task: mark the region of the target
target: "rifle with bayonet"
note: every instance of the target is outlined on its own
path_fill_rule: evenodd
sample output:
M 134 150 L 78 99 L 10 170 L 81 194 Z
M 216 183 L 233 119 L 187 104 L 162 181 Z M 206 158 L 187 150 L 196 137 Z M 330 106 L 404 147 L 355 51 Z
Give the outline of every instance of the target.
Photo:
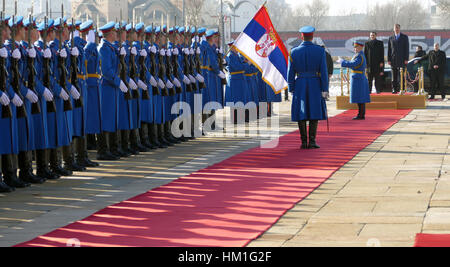
M 1 57 L 0 58 L 0 91 L 5 94 L 7 95 L 6 88 L 6 79 L 8 75 L 8 73 L 6 69 L 6 62 L 5 58 Z M 4 106 L 2 104 L 2 118 L 11 118 L 13 117 L 12 110 L 10 105 Z M 4 17 L 3 10 L 0 14 L 0 48 L 4 48 L 3 41 L 3 35 L 2 35 L 4 27 Z
M 59 77 L 59 84 L 61 88 L 61 89 L 65 91 L 68 96 L 70 94 L 67 90 L 67 84 L 66 84 L 68 72 L 66 68 L 65 62 L 65 58 L 58 56 L 58 67 L 60 76 Z M 63 16 L 64 18 L 64 10 L 62 5 L 62 15 L 60 23 L 60 28 L 58 31 L 58 36 L 59 40 L 58 45 L 59 53 L 63 48 L 65 49 L 62 44 L 63 43 L 62 36 L 63 29 L 64 25 Z M 73 108 L 70 97 L 69 98 L 69 99 L 64 101 L 64 111 L 68 111 L 73 110 Z
M 12 77 L 11 81 L 11 85 L 16 95 L 23 101 L 24 99 L 20 92 L 20 87 L 21 75 L 19 69 L 19 59 L 12 58 L 11 61 Z M 17 118 L 26 118 L 27 114 L 25 104 L 21 106 L 16 108 L 17 112 Z M 13 26 L 11 30 L 11 43 L 12 51 L 13 51 L 18 48 L 16 44 L 15 38 L 16 32 L 16 26 Z M 13 22 L 15 22 L 15 16 L 13 16 Z
M 185 53 L 183 63 L 184 61 L 184 66 L 183 71 L 185 75 L 188 75 L 190 72 L 190 67 L 189 57 L 189 53 Z M 189 46 L 187 42 L 186 43 L 187 33 L 188 31 L 186 26 L 185 30 L 186 29 L 183 37 L 183 41 L 185 49 L 189 49 Z M 187 85 L 186 86 L 186 91 L 189 92 L 193 92 L 194 90 L 193 86 L 195 86 L 191 83 Z
M 170 89 L 169 90 L 169 94 L 170 96 L 174 96 L 176 93 L 174 86 L 175 87 L 172 76 L 173 74 L 172 66 L 169 55 L 168 57 L 167 54 L 166 52 L 166 55 L 164 57 L 164 61 L 166 65 L 166 70 L 165 75 L 166 73 L 166 78 L 172 83 L 173 87 Z M 169 43 L 168 32 L 166 33 L 165 34 L 162 30 L 161 32 L 163 36 L 166 40 L 166 51 L 169 50 Z
M 78 91 L 80 95 L 79 99 L 75 99 L 75 108 L 83 108 L 82 88 L 79 84 L 78 77 L 79 70 L 78 65 L 78 58 L 75 56 L 71 54 L 71 60 L 70 71 L 71 83 Z M 74 20 L 72 17 L 72 26 L 70 31 L 71 37 L 71 49 L 75 49 L 74 34 L 74 29 L 75 27 Z
M 130 62 L 129 60 L 130 67 L 129 76 L 132 80 L 136 82 L 138 77 L 137 68 L 134 55 L 130 53 Z M 138 90 L 132 90 L 132 93 L 133 99 L 139 99 L 140 97 L 140 95 Z M 133 45 L 131 41 L 130 44 L 130 51 L 133 47 Z M 131 30 L 132 31 L 134 31 L 134 25 L 132 25 Z
M 26 87 L 30 90 L 37 95 L 36 91 L 35 90 L 35 83 L 36 71 L 34 63 L 35 63 L 35 59 L 30 57 L 27 58 L 28 75 L 28 79 L 26 82 Z M 29 19 L 29 24 L 27 32 L 27 38 L 28 46 L 30 49 L 34 49 L 34 47 L 31 40 L 31 32 L 34 26 L 34 24 L 32 20 L 32 16 L 30 14 Z M 32 103 L 32 114 L 40 114 L 41 110 L 39 102 L 35 103 Z
M 140 70 L 139 77 L 142 82 L 144 82 L 146 81 L 148 69 L 146 65 L 146 58 L 142 56 L 139 55 L 139 61 Z M 148 90 L 143 90 L 142 95 L 142 99 L 145 100 L 149 100 L 150 98 L 150 96 Z M 138 35 L 138 41 L 139 41 L 141 45 L 141 48 L 144 49 L 144 40 L 142 37 L 140 40 Z
M 194 65 L 198 74 L 202 74 L 201 66 L 202 62 L 201 61 L 200 54 L 197 53 L 198 48 L 198 44 L 200 41 L 199 37 L 197 40 L 198 35 L 197 31 L 194 35 L 195 45 L 195 56 L 193 59 Z M 205 82 L 199 82 L 200 91 L 206 88 L 206 86 Z M 197 27 L 196 28 L 197 30 Z
M 51 88 L 51 76 L 53 75 L 52 71 L 50 67 L 50 60 L 52 59 L 43 57 L 43 85 L 50 90 L 52 94 L 54 93 L 52 89 Z M 47 16 L 45 16 L 44 21 L 45 28 L 42 33 L 43 35 L 43 42 L 44 52 L 47 48 L 47 32 L 48 20 Z M 48 113 L 52 113 L 56 112 L 56 106 L 54 98 L 51 102 L 47 102 L 47 111 Z
M 195 74 L 194 68 L 195 64 L 195 58 L 196 50 L 194 50 L 194 55 L 189 55 L 189 74 L 193 77 L 197 76 Z M 188 46 L 190 49 L 194 49 L 192 47 L 192 36 L 188 31 Z M 197 83 L 194 83 L 193 88 L 194 92 L 195 91 L 199 90 Z
M 119 69 L 120 77 L 123 82 L 126 86 L 128 88 L 130 88 L 128 83 L 127 80 L 127 71 L 125 61 L 125 55 L 120 55 L 119 65 Z M 122 39 L 122 11 L 121 9 L 120 16 L 119 27 L 118 31 L 119 41 L 119 53 L 123 48 L 122 44 L 123 40 Z M 125 100 L 132 100 L 132 96 L 129 89 L 124 95 Z
M 179 77 L 179 66 L 178 55 L 174 55 L 172 52 L 171 60 L 173 71 L 173 73 L 174 77 L 178 79 Z M 182 87 L 176 87 L 175 85 L 176 91 L 177 95 L 178 94 L 182 93 Z M 171 42 L 174 44 L 174 49 L 177 49 L 175 42 Z
M 155 78 L 157 78 L 156 67 L 155 54 L 150 52 L 149 54 L 150 58 L 150 62 L 151 66 L 150 71 L 151 75 Z M 153 91 L 153 95 L 160 95 L 161 93 L 158 87 L 156 86 L 157 87 L 152 87 Z M 153 23 L 152 25 L 152 33 L 151 31 L 150 36 L 149 45 L 152 46 L 153 44 Z
M 221 50 L 221 45 L 220 47 L 221 42 L 219 40 L 218 45 L 218 58 L 219 70 L 225 73 L 225 68 L 223 63 L 224 59 L 224 55 L 220 52 Z M 227 83 L 226 78 L 222 78 L 221 81 L 222 85 L 227 85 Z

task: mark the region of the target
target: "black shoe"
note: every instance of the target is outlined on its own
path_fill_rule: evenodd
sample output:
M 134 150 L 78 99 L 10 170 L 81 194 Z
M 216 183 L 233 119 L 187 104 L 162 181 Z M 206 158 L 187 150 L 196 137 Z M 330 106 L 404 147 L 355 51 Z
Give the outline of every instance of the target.
M 5 183 L 4 182 L 0 182 L 0 193 L 10 193 L 14 191 L 15 191 L 15 189 L 9 186 Z
M 77 164 L 78 163 L 74 162 L 72 163 L 65 163 L 64 169 L 65 168 L 67 170 L 74 172 L 79 172 L 86 171 L 86 168 Z
M 308 145 L 306 141 L 304 144 L 303 142 L 300 149 L 304 150 L 307 149 L 308 149 Z
M 90 161 L 88 158 L 81 158 L 83 159 L 78 159 L 77 162 L 78 165 L 88 168 L 93 167 L 99 167 L 99 164 L 95 162 Z
M 120 159 L 120 157 L 118 157 L 109 152 L 104 152 L 106 153 L 98 154 L 97 156 L 97 160 L 106 161 L 115 161 Z
M 52 171 L 56 174 L 62 176 L 70 176 L 74 173 L 71 171 L 69 171 L 64 169 L 60 166 L 51 166 L 51 171 Z
M 354 117 L 353 120 L 362 120 L 362 118 L 358 116 L 356 117 Z
M 153 150 L 157 148 L 156 146 L 155 146 L 147 140 L 141 144 L 149 150 Z
M 12 174 L 12 175 L 8 177 L 9 176 L 4 176 L 4 180 L 6 184 L 10 187 L 17 188 L 25 188 L 31 186 L 31 184 L 26 182 L 19 179 L 16 174 Z
M 143 152 L 147 152 L 149 151 L 148 148 L 139 143 L 137 143 L 136 146 L 133 147 L 133 149 L 138 150 L 140 152 L 145 153 Z
M 315 140 L 310 140 L 310 142 L 308 146 L 308 149 L 320 149 L 320 146 L 316 144 Z
M 34 184 L 42 184 L 46 181 L 45 179 L 35 175 L 30 170 L 25 172 L 20 171 L 19 175 L 19 179 L 27 183 Z
M 44 170 L 37 170 L 37 176 L 41 177 L 47 180 L 56 180 L 60 178 L 60 176 L 56 174 L 51 172 L 51 171 L 47 169 L 42 169 Z
M 160 138 L 160 143 L 161 143 L 167 146 L 173 146 L 175 145 L 164 138 L 162 138 L 164 137 Z

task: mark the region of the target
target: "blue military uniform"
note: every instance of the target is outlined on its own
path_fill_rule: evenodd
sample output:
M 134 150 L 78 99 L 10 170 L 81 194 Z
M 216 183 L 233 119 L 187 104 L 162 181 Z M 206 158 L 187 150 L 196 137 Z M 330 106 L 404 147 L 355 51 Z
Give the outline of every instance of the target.
M 324 48 L 314 44 L 310 41 L 305 41 L 298 47 L 293 49 L 291 52 L 288 70 L 288 79 L 289 91 L 293 93 L 292 108 L 292 121 L 299 122 L 299 127 L 303 144 L 301 148 L 319 148 L 315 141 L 317 132 L 318 121 L 327 119 L 327 115 L 326 104 L 323 93 L 328 93 L 328 77 L 326 57 Z M 307 26 L 300 30 L 303 36 L 309 40 L 312 36 L 315 30 L 313 27 Z M 309 141 L 311 144 L 307 145 L 306 125 L 306 121 L 310 121 Z

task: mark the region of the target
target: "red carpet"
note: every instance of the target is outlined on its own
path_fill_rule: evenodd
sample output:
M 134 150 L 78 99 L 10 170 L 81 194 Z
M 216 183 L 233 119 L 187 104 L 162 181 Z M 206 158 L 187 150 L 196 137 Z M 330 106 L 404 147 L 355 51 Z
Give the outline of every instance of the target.
M 414 247 L 450 247 L 450 235 L 448 234 L 417 234 Z
M 356 112 L 350 111 L 330 119 L 331 133 L 326 133 L 326 122 L 320 122 L 318 141 L 323 148 L 319 150 L 300 150 L 299 132 L 294 132 L 280 138 L 279 146 L 273 149 L 255 148 L 237 155 L 219 163 L 144 194 L 102 210 L 87 218 L 18 246 L 65 246 L 68 239 L 76 238 L 81 241 L 81 246 L 153 246 L 164 247 L 171 246 L 182 247 L 197 246 L 240 247 L 246 245 L 270 228 L 284 213 L 306 197 L 330 177 L 330 176 L 399 120 L 408 114 L 411 110 L 385 110 L 383 111 L 368 111 L 367 121 L 351 121 Z

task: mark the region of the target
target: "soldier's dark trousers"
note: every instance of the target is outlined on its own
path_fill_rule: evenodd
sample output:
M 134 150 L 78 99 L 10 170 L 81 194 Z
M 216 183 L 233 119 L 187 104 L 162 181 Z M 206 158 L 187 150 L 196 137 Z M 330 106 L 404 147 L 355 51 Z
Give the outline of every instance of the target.
M 52 171 L 56 174 L 60 176 L 68 176 L 72 175 L 72 171 L 63 169 L 62 167 L 61 148 L 56 148 L 58 149 L 51 149 L 50 152 L 50 167 Z
M 139 129 L 132 129 L 130 133 L 130 143 L 132 148 L 140 152 L 148 152 L 148 149 L 142 145 L 140 137 Z
M 85 171 L 86 169 L 87 168 L 78 165 L 75 161 L 75 159 L 73 151 L 73 144 L 69 144 L 71 145 L 65 146 L 62 148 L 64 164 L 64 168 L 67 170 L 72 171 Z
M 30 185 L 31 184 L 21 180 L 17 177 L 17 155 L 14 155 L 11 154 L 7 155 L 3 155 L 2 158 L 3 175 L 4 181 L 9 187 L 16 188 L 22 188 L 29 187 Z
M 430 89 L 430 96 L 433 100 L 436 94 L 441 93 L 442 99 L 445 99 L 446 95 L 445 85 L 444 83 L 445 77 L 445 73 L 441 71 L 430 71 L 431 88 Z
M 383 83 L 384 77 L 379 74 L 368 73 L 369 89 L 369 94 L 371 93 L 374 81 L 375 81 L 375 86 L 377 94 L 380 94 L 382 91 L 383 87 Z
M 90 150 L 95 150 L 97 146 L 96 145 L 96 135 L 94 134 L 88 134 L 86 135 L 87 141 L 87 149 Z
M 149 133 L 149 137 L 150 141 L 155 147 L 160 148 L 165 148 L 168 147 L 164 145 L 159 142 L 158 137 L 158 129 L 156 124 L 150 124 L 148 125 Z
M 150 132 L 150 124 L 142 122 L 144 123 L 141 124 L 141 128 L 139 129 L 141 144 L 147 148 L 151 150 L 156 149 L 156 146 L 151 142 L 149 134 Z
M 87 146 L 87 142 L 86 137 L 77 137 L 75 138 L 76 152 L 77 150 L 76 159 L 76 164 L 82 167 L 98 167 L 99 165 L 100 164 L 90 161 L 88 155 Z
M 0 155 L 0 193 L 8 193 L 14 191 L 14 188 L 9 187 L 3 180 L 2 171 L 2 155 Z
M 110 133 L 106 132 L 97 135 L 97 159 L 100 160 L 104 160 L 109 161 L 118 160 L 119 158 L 111 153 L 111 152 L 110 148 L 108 144 L 108 140 Z
M 358 104 L 358 110 L 359 108 L 358 117 L 361 119 L 365 119 L 366 109 L 366 104 L 362 103 L 364 104 Z
M 32 151 L 27 151 L 25 152 L 20 152 L 18 156 L 18 163 L 20 171 L 19 174 L 19 179 L 26 182 L 34 184 L 42 184 L 46 180 L 42 178 L 34 175 L 33 173 L 32 162 Z

